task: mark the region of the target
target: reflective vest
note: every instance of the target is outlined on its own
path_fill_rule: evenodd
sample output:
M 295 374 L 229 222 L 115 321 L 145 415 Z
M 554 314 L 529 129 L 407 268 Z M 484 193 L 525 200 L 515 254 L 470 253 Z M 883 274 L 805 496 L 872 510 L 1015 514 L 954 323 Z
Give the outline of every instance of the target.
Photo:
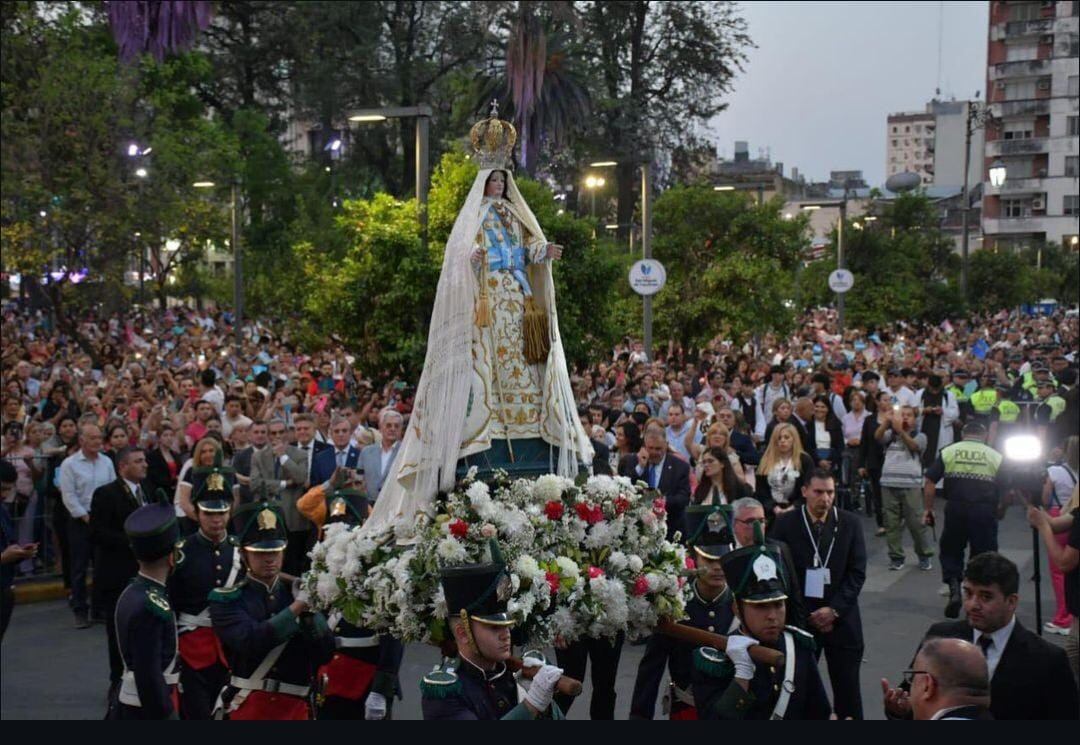
M 975 392 L 970 399 L 975 412 L 980 415 L 989 415 L 997 401 L 997 390 L 992 389 L 981 389 Z
M 1050 407 L 1051 412 L 1050 421 L 1053 422 L 1063 413 L 1067 405 L 1065 400 L 1055 392 L 1043 402 Z
M 958 404 L 963 403 L 967 403 L 969 399 L 964 390 L 964 389 L 954 384 L 952 384 L 945 389 L 952 393 Z
M 1012 401 L 1006 400 L 1002 400 L 996 405 L 999 413 L 999 421 L 1003 423 L 1012 423 L 1017 421 L 1020 414 L 1020 407 Z
M 945 478 L 976 479 L 982 481 L 993 481 L 996 477 L 1004 457 L 993 448 L 979 441 L 965 440 L 948 446 L 941 451 Z

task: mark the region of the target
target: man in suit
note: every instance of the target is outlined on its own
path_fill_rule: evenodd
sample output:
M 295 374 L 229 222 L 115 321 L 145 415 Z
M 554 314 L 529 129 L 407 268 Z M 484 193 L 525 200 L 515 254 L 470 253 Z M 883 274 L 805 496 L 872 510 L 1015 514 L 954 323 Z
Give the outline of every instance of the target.
M 639 453 L 624 456 L 619 465 L 619 474 L 632 479 L 645 481 L 650 487 L 659 490 L 666 500 L 667 520 L 667 539 L 672 540 L 675 532 L 684 530 L 684 512 L 690 500 L 689 464 L 677 457 L 668 454 L 667 439 L 662 429 L 650 429 L 645 433 L 644 444 Z
M 295 446 L 304 453 L 308 465 L 307 478 L 305 488 L 310 487 L 314 482 L 311 476 L 315 455 L 331 447 L 328 443 L 322 442 L 316 439 L 316 420 L 312 414 L 302 413 L 293 417 L 293 422 L 295 434 Z
M 962 639 L 974 643 L 986 657 L 990 680 L 991 699 L 989 708 L 996 720 L 1078 719 L 1077 688 L 1064 650 L 1044 640 L 1021 625 L 1014 614 L 1018 604 L 1019 574 L 1015 564 L 997 552 L 985 552 L 972 558 L 966 566 L 962 586 L 966 620 L 941 622 L 930 626 L 923 641 L 935 638 Z M 895 718 L 910 718 L 912 714 L 910 695 L 904 688 L 890 689 L 884 680 L 886 715 Z
M 94 593 L 105 619 L 107 629 L 111 690 L 118 686 L 123 673 L 123 663 L 117 643 L 115 624 L 115 608 L 121 593 L 139 569 L 124 528 L 125 520 L 138 508 L 147 503 L 151 488 L 146 480 L 147 462 L 145 452 L 139 448 L 127 447 L 118 452 L 116 460 L 119 477 L 115 480 L 94 490 L 91 502 L 89 526 L 91 543 L 94 551 Z
M 732 503 L 732 541 L 730 550 L 756 545 L 759 541 L 755 537 L 756 530 L 764 531 L 766 526 L 764 506 L 754 497 L 743 497 Z M 787 623 L 811 632 L 805 601 L 798 582 L 790 582 L 787 589 L 788 595 Z M 774 549 L 781 556 L 785 573 L 793 579 L 796 575 L 794 564 L 789 547 L 785 544 L 770 537 L 765 540 L 765 546 Z
M 361 452 L 360 458 L 369 500 L 375 502 L 385 480 L 392 475 L 401 440 L 403 428 L 403 416 L 394 409 L 386 408 L 381 411 L 379 417 L 379 430 L 382 442 L 366 446 Z
M 905 678 L 911 681 L 911 700 L 913 719 L 918 720 L 993 720 L 989 710 L 990 688 L 986 659 L 976 646 L 967 641 L 956 639 L 931 639 L 925 643 L 916 658 L 911 670 L 905 672 Z
M 330 437 L 333 446 L 323 449 L 315 454 L 314 461 L 312 465 L 310 484 L 314 486 L 328 483 L 337 468 L 357 469 L 360 459 L 360 450 L 350 444 L 353 428 L 349 420 L 343 417 L 336 417 L 331 421 L 330 430 Z
M 825 652 L 832 686 L 834 705 L 837 718 L 863 718 L 859 676 L 864 646 L 858 597 L 866 577 L 866 551 L 860 521 L 855 514 L 835 507 L 835 483 L 831 473 L 823 469 L 813 469 L 802 488 L 805 505 L 777 517 L 769 537 L 786 543 L 791 551 L 797 580 L 801 587 L 809 614 L 808 621 L 817 643 L 818 653 Z
M 245 504 L 252 501 L 252 493 L 250 488 L 253 459 L 256 453 L 262 452 L 268 446 L 268 439 L 267 422 L 260 420 L 252 422 L 249 433 L 249 446 L 238 451 L 233 455 L 232 466 L 236 475 L 238 497 L 237 504 Z
M 269 447 L 253 456 L 252 465 L 251 490 L 256 499 L 266 499 L 276 505 L 282 513 L 288 534 L 288 545 L 284 559 L 283 571 L 298 577 L 305 570 L 306 554 L 313 531 L 311 524 L 297 509 L 296 502 L 306 490 L 309 468 L 307 456 L 301 449 L 287 444 L 285 421 L 275 418 L 268 424 Z
M 798 429 L 803 450 L 817 462 L 816 454 L 816 444 L 813 438 L 811 426 L 814 418 L 814 406 L 813 399 L 805 396 L 795 400 L 791 422 Z

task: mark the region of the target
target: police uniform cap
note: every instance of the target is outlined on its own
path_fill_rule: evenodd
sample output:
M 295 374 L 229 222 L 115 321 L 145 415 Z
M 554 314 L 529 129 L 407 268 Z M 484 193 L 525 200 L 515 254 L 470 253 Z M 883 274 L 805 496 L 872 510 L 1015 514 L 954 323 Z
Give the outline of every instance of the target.
M 268 502 L 263 501 L 244 505 L 238 509 L 234 518 L 234 527 L 243 548 L 250 551 L 283 551 L 287 544 L 287 531 L 283 515 L 277 507 Z
M 440 569 L 440 577 L 450 618 L 464 618 L 494 626 L 512 626 L 515 622 L 506 609 L 511 592 L 510 574 L 503 563 L 489 563 L 446 567 Z
M 154 561 L 168 555 L 180 538 L 174 506 L 165 504 L 150 504 L 138 508 L 127 517 L 124 523 L 124 529 L 136 559 L 143 561 Z
M 786 599 L 790 578 L 785 575 L 784 561 L 779 550 L 767 543 L 737 549 L 726 554 L 720 560 L 728 585 L 732 590 L 735 599 L 748 603 L 767 603 Z
M 1053 389 L 1055 387 L 1054 383 L 1051 379 L 1048 378 L 1040 380 L 1036 383 L 1037 388 L 1049 388 Z
M 718 560 L 730 551 L 730 545 L 733 541 L 731 526 L 732 511 L 729 505 L 689 505 L 685 510 L 686 544 L 691 547 L 697 555 L 709 560 Z
M 206 475 L 201 484 L 198 491 L 193 497 L 193 505 L 201 511 L 209 513 L 224 513 L 230 511 L 232 504 L 231 486 L 224 473 L 212 468 Z
M 970 378 L 970 374 L 965 370 L 956 370 L 953 374 L 953 378 Z

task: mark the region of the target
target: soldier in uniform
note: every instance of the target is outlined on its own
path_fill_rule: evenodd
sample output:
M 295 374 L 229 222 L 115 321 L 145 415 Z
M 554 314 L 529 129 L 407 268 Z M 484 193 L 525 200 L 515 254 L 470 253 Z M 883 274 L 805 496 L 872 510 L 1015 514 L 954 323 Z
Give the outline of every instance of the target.
M 679 623 L 714 633 L 725 634 L 732 630 L 734 615 L 732 600 L 719 559 L 731 550 L 732 534 L 730 526 L 731 508 L 726 505 L 690 505 L 686 512 L 687 545 L 691 546 L 698 573 L 690 588 L 691 596 L 686 605 L 687 617 Z M 672 720 L 693 720 L 698 718 L 691 689 L 693 644 L 679 641 L 663 634 L 655 634 L 648 639 L 644 655 L 639 665 L 631 703 L 630 719 L 651 719 L 666 664 L 671 678 L 669 694 L 665 697 L 664 708 Z
M 404 652 L 403 644 L 389 635 L 377 634 L 349 623 L 338 611 L 327 618 L 337 648 L 331 660 L 318 670 L 317 718 L 324 719 L 378 720 L 391 717 L 391 705 L 395 694 L 400 695 L 398 675 Z M 312 489 L 297 506 L 321 531 L 326 524 L 344 523 L 350 526 L 359 526 L 370 512 L 368 500 L 359 492 L 351 489 L 339 489 L 322 498 L 320 510 L 313 502 Z
M 222 690 L 215 715 L 236 720 L 305 720 L 313 717 L 310 699 L 314 675 L 318 666 L 330 660 L 334 649 L 333 637 L 322 614 L 310 611 L 307 601 L 293 596 L 293 590 L 279 578 L 288 535 L 281 513 L 268 502 L 243 505 L 234 518 L 248 578 L 230 588 L 215 588 L 209 595 L 211 617 L 214 631 L 222 642 L 231 673 L 227 686 Z
M 173 548 L 180 535 L 174 508 L 170 505 L 154 505 L 139 507 L 125 519 L 124 528 L 138 564 L 138 573 L 120 595 L 115 610 L 117 645 L 124 664 L 116 711 L 117 719 L 154 720 L 178 718 L 177 684 L 179 680 L 176 626 L 172 609 L 167 598 L 166 583 L 174 564 Z
M 694 654 L 694 698 L 700 719 L 829 719 L 831 709 L 817 665 L 814 638 L 795 626 L 785 626 L 787 590 L 796 581 L 784 571 L 782 557 L 775 547 L 759 544 L 738 549 L 722 556 L 721 565 L 734 598 L 737 632 L 729 636 L 726 653 L 710 647 L 699 647 Z M 786 658 L 782 667 L 754 663 L 749 648 L 758 644 L 781 651 Z
M 212 590 L 232 587 L 245 575 L 237 537 L 227 534 L 228 519 L 233 499 L 223 476 L 210 473 L 192 499 L 199 530 L 184 538 L 177 546 L 176 568 L 169 581 L 169 595 L 177 616 L 181 665 L 181 712 L 184 719 L 211 719 L 216 698 L 229 679 L 229 671 L 221 644 L 213 631 L 208 598 Z
M 498 563 L 459 566 L 442 569 L 441 579 L 448 610 L 450 629 L 457 644 L 458 656 L 450 659 L 424 677 L 421 686 L 424 720 L 528 720 L 540 718 L 563 719 L 562 713 L 552 698 L 562 674 L 561 668 L 541 663 L 523 700 L 519 700 L 519 690 L 514 676 L 506 665 L 511 653 L 510 627 L 515 623 L 507 612 L 507 602 L 510 592 L 510 578 L 504 564 Z M 527 663 L 538 664 L 538 660 L 526 658 Z

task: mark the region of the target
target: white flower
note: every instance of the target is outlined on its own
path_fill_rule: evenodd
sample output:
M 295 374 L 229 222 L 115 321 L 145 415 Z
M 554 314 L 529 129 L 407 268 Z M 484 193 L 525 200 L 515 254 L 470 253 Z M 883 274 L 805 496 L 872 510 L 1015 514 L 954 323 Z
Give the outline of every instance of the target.
M 624 552 L 616 550 L 609 555 L 607 563 L 611 571 L 615 573 L 620 573 L 628 567 L 628 558 Z
M 601 475 L 591 477 L 587 480 L 585 488 L 587 492 L 597 500 L 606 499 L 613 499 L 619 495 L 620 488 L 617 482 L 610 477 Z
M 571 559 L 565 556 L 561 556 L 556 558 L 556 563 L 561 577 L 573 579 L 577 579 L 580 575 L 578 565 Z
M 567 485 L 573 483 L 556 475 L 550 474 L 546 474 L 539 477 L 535 482 L 533 486 L 533 496 L 537 499 L 545 502 L 561 498 L 562 492 Z
M 638 555 L 631 555 L 628 559 L 628 564 L 630 571 L 636 574 L 642 570 L 643 566 L 643 561 Z
M 531 580 L 539 575 L 543 577 L 543 572 L 540 570 L 538 562 L 532 557 L 526 554 L 522 554 L 517 560 L 514 565 L 514 571 L 518 574 L 523 575 Z
M 474 480 L 478 472 L 478 467 L 474 465 L 469 468 L 465 477 L 465 480 L 468 481 Z
M 611 544 L 617 530 L 611 523 L 605 521 L 593 525 L 589 530 L 584 542 L 585 549 L 597 549 L 607 547 Z
M 436 549 L 437 554 L 446 564 L 457 564 L 466 562 L 469 558 L 464 544 L 451 536 L 440 541 Z
M 322 573 L 317 576 L 315 591 L 317 595 L 324 604 L 328 605 L 333 603 L 337 598 L 340 592 L 336 578 L 326 573 Z

